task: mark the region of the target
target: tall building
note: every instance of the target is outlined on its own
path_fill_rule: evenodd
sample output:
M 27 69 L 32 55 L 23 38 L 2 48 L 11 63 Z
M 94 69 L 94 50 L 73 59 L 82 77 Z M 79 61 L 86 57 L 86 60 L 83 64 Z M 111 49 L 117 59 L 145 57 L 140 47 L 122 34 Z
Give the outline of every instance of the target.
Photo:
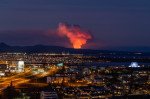
M 18 61 L 18 72 L 24 72 L 24 61 Z

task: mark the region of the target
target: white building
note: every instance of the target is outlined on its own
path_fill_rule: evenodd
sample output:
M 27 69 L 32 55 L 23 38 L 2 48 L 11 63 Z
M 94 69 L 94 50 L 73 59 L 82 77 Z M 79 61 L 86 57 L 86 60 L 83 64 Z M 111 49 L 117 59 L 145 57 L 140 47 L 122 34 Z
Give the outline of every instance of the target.
M 133 62 L 127 67 L 134 67 L 132 68 L 140 67 L 137 62 Z
M 24 61 L 18 61 L 18 72 L 24 72 Z

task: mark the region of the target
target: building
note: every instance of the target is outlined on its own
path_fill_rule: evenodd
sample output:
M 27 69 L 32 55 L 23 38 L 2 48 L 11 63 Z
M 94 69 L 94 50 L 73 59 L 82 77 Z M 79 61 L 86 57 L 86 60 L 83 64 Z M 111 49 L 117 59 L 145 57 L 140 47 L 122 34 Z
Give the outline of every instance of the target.
M 58 99 L 57 92 L 55 91 L 42 91 L 41 94 L 41 98 L 39 99 Z
M 47 83 L 57 83 L 68 82 L 69 80 L 68 76 L 57 75 L 55 76 L 47 77 Z
M 24 72 L 24 61 L 18 61 L 18 72 Z

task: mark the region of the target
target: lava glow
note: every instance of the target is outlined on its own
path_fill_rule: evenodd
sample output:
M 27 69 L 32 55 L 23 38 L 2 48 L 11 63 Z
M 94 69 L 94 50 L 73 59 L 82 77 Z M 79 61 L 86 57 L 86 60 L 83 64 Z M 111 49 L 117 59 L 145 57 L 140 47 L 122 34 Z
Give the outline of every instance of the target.
M 65 24 L 63 23 L 59 23 L 59 29 L 58 27 L 59 34 L 67 37 L 67 39 L 68 37 L 70 41 L 73 45 L 73 48 L 78 49 L 80 49 L 84 43 L 85 45 L 87 41 L 87 40 L 92 38 L 92 34 L 91 36 L 90 32 L 81 30 L 79 26 Z

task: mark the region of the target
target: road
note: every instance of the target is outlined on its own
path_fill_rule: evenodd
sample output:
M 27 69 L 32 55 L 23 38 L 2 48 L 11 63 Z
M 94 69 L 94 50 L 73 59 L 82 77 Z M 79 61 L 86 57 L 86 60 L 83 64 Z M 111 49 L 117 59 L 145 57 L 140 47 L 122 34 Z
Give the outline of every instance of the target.
M 32 78 L 31 78 L 32 76 L 35 80 L 36 77 L 36 79 L 41 78 L 46 76 L 51 75 L 54 73 L 55 73 L 60 69 L 62 68 L 60 67 L 52 67 L 52 68 L 48 70 L 48 72 L 41 74 L 35 74 L 37 75 L 33 74 L 31 73 L 33 72 L 29 71 L 22 73 L 18 73 L 14 75 L 13 76 L 0 78 L 0 91 L 1 91 L 9 86 L 10 86 L 10 85 L 12 81 L 12 85 L 17 87 L 18 85 L 23 84 L 35 84 L 36 86 L 36 83 L 32 83 L 30 82 Z

